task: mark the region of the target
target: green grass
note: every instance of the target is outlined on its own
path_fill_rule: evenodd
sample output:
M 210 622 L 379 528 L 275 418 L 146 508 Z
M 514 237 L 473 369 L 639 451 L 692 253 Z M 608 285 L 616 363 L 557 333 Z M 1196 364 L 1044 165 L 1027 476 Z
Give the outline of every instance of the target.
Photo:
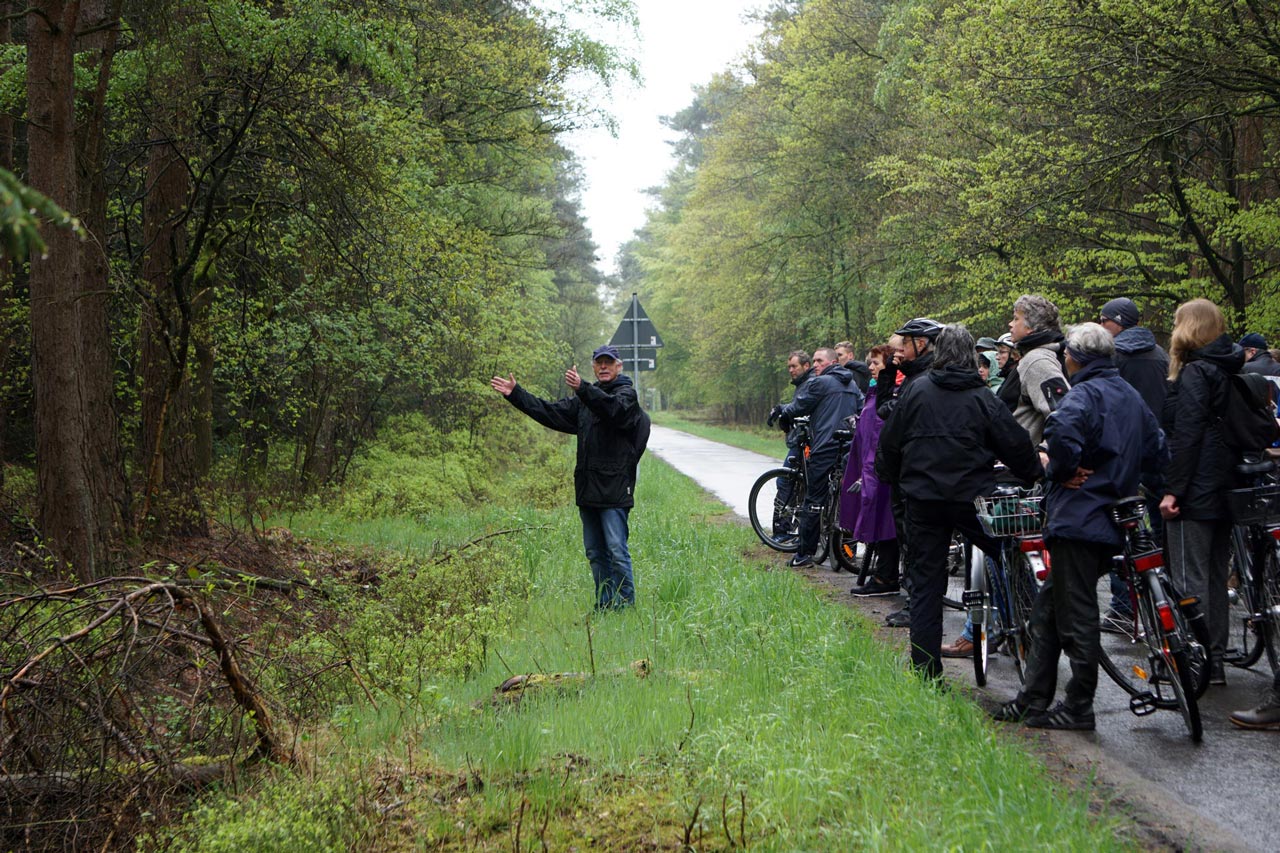
M 690 481 L 655 459 L 646 458 L 631 525 L 639 604 L 628 612 L 595 616 L 575 510 L 519 510 L 517 519 L 490 506 L 464 523 L 343 522 L 316 514 L 294 519 L 300 533 L 426 552 L 441 538 L 460 542 L 488 529 L 533 525 L 548 527 L 495 538 L 508 570 L 527 573 L 531 592 L 515 629 L 491 645 L 484 670 L 470 679 L 438 677 L 418 695 L 370 706 L 344 708 L 315 739 L 313 766 L 302 778 L 285 776 L 263 783 L 252 804 L 213 801 L 187 827 L 193 849 L 244 851 L 245 822 L 257 823 L 278 849 L 563 849 L 590 846 L 608 850 L 680 849 L 686 838 L 694 849 L 819 850 L 844 849 L 1115 849 L 1129 846 L 1105 805 L 1091 815 L 1089 793 L 1058 788 L 1035 759 L 1003 739 L 970 700 L 925 684 L 907 671 L 903 655 L 874 641 L 869 625 L 786 570 Z M 527 695 L 517 707 L 490 701 L 494 688 L 513 673 L 596 673 Z M 298 811 L 323 813 L 324 834 L 296 821 Z M 343 791 L 341 809 L 315 791 Z M 630 665 L 647 659 L 648 677 L 636 677 Z
M 760 426 L 735 426 L 713 425 L 697 419 L 683 416 L 670 412 L 655 412 L 650 414 L 654 423 L 728 445 L 782 459 L 787 453 L 784 435 L 779 429 Z

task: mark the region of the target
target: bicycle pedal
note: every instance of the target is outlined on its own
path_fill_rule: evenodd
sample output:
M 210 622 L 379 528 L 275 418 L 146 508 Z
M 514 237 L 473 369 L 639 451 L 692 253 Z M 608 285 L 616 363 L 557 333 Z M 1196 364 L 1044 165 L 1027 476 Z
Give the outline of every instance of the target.
M 1130 698 L 1130 711 L 1136 716 L 1145 716 L 1153 713 L 1159 710 L 1159 704 L 1156 696 L 1148 692 L 1144 692 Z

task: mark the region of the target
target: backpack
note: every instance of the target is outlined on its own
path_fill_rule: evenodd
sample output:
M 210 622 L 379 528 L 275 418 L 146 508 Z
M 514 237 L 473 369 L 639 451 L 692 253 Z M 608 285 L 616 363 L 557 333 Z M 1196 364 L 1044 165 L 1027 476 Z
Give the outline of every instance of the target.
M 638 463 L 646 449 L 651 430 L 651 420 L 648 414 L 642 409 L 638 409 L 639 417 L 632 433 L 631 440 L 634 462 Z
M 1229 374 L 1223 414 L 1218 422 L 1222 437 L 1230 449 L 1239 453 L 1258 452 L 1275 443 L 1280 437 L 1280 430 L 1275 417 L 1276 412 L 1271 393 L 1272 384 L 1261 374 Z

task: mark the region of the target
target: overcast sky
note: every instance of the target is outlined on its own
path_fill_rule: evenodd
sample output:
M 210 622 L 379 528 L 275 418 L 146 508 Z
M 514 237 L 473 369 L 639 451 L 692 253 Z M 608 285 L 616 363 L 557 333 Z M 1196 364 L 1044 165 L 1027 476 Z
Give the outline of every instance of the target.
M 661 184 L 666 172 L 674 165 L 669 142 L 674 136 L 660 124 L 659 117 L 673 115 L 692 102 L 694 85 L 703 84 L 745 52 L 761 29 L 757 23 L 744 21 L 744 13 L 759 6 L 755 0 L 633 0 L 640 19 L 640 44 L 620 42 L 616 33 L 599 33 L 599 37 L 636 51 L 643 78 L 640 89 L 626 82 L 616 84 L 613 94 L 601 93 L 603 105 L 617 119 L 617 138 L 602 130 L 572 134 L 565 141 L 578 156 L 585 174 L 582 208 L 599 250 L 601 270 L 614 273 L 617 250 L 642 225 L 650 199 L 643 190 Z

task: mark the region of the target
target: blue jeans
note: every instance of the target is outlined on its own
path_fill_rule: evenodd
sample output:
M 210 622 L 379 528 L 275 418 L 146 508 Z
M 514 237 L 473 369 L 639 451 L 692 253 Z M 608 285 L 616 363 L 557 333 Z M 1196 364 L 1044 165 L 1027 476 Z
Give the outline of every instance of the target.
M 634 591 L 632 567 L 628 544 L 629 529 L 628 524 L 629 508 L 595 508 L 579 507 L 583 528 L 583 538 L 586 556 L 591 566 L 596 593 L 596 609 L 621 608 L 634 604 Z

